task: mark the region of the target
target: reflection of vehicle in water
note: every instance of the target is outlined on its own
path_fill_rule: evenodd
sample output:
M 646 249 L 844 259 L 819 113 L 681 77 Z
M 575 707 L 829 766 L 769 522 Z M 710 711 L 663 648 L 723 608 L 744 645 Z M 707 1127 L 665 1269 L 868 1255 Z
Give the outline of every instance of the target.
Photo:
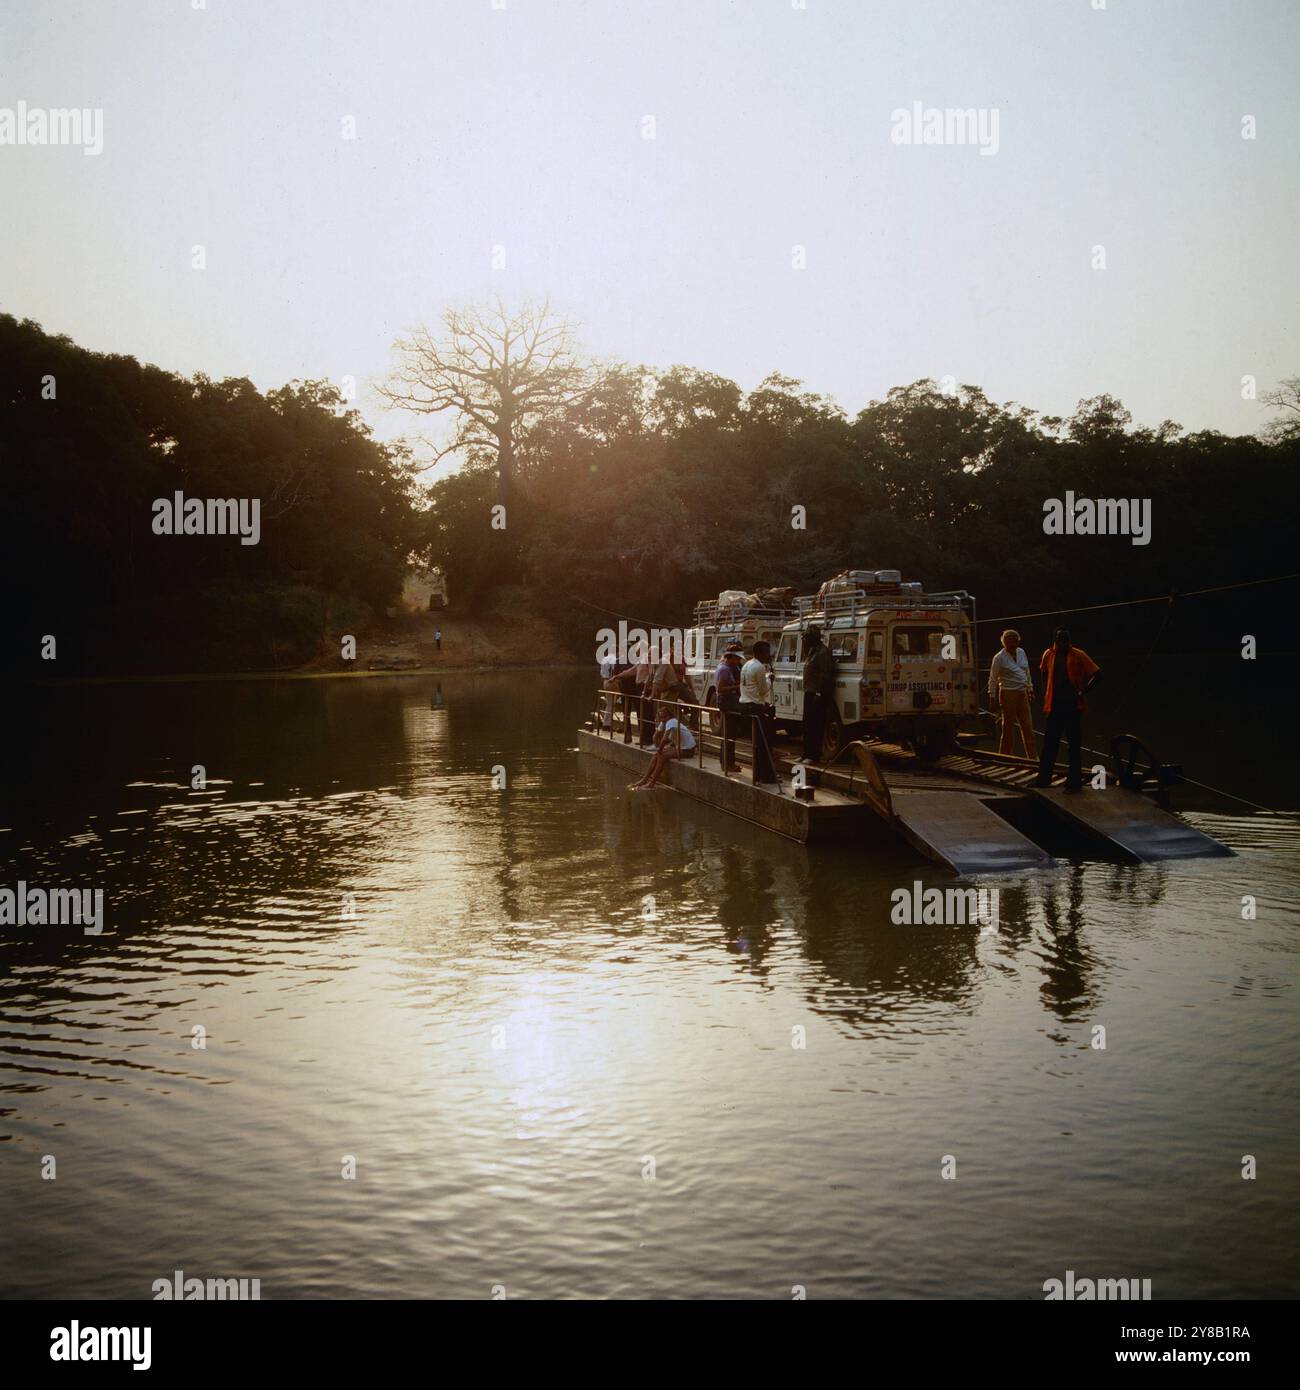
M 940 756 L 954 745 L 960 720 L 979 713 L 974 632 L 975 600 L 964 591 L 925 593 L 920 583 L 902 583 L 899 571 L 848 571 L 823 585 L 817 596 L 796 599 L 796 614 L 782 631 L 774 662 L 776 718 L 793 731 L 801 725 L 803 713 L 802 671 L 807 627 L 817 625 L 837 664 L 835 700 L 828 713 L 823 748 L 824 758 L 833 758 L 847 742 L 867 734 L 909 744 L 923 759 Z
M 688 674 L 701 704 L 716 705 L 714 675 L 728 645 L 739 641 L 748 655 L 755 641 L 766 640 L 775 648 L 784 626 L 794 616 L 794 589 L 763 589 L 749 595 L 740 590 L 725 590 L 716 599 L 696 603 L 689 652 Z

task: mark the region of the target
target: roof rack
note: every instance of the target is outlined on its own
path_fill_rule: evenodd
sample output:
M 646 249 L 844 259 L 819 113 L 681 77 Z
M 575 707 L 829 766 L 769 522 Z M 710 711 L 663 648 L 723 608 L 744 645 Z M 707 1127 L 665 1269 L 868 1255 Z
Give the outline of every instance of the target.
M 750 606 L 742 602 L 721 604 L 716 600 L 699 601 L 693 609 L 694 626 L 707 626 L 747 620 L 777 622 L 784 624 L 796 611 L 791 607 L 780 607 Z
M 795 617 L 800 618 L 817 615 L 830 619 L 854 616 L 874 610 L 909 610 L 923 608 L 961 609 L 969 597 L 965 591 L 948 591 L 940 593 L 900 592 L 899 586 L 872 586 L 870 590 L 861 588 L 832 593 L 819 600 L 818 595 L 799 596 L 795 601 Z

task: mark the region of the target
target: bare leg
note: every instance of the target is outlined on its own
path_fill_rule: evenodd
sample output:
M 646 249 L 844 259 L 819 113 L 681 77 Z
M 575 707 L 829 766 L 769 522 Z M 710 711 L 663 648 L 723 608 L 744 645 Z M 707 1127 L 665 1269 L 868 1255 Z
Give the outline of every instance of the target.
M 651 771 L 651 779 L 646 785 L 653 788 L 658 782 L 667 762 L 679 755 L 673 751 L 661 751 L 657 756 Z
M 638 782 L 631 784 L 629 789 L 646 789 L 654 786 L 662 763 L 662 753 L 657 749 L 652 757 L 652 761 L 645 775 Z

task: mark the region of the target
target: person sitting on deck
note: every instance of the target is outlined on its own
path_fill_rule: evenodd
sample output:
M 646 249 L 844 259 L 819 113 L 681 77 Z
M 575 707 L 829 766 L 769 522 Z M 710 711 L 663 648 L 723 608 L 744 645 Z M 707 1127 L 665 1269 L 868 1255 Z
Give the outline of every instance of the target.
M 656 750 L 646 774 L 637 782 L 629 784 L 630 790 L 649 789 L 656 785 L 668 761 L 675 759 L 688 758 L 696 746 L 695 739 L 689 727 L 675 716 L 672 706 L 664 704 L 663 719 L 654 736 Z
M 1044 652 L 1041 663 L 1045 679 L 1044 692 L 1044 711 L 1046 715 L 1043 750 L 1035 786 L 1050 787 L 1061 736 L 1064 731 L 1069 747 L 1069 759 L 1065 791 L 1078 792 L 1082 789 L 1081 766 L 1081 717 L 1087 708 L 1085 696 L 1100 677 L 1100 669 L 1082 649 L 1072 645 L 1068 630 L 1058 627 L 1053 646 Z

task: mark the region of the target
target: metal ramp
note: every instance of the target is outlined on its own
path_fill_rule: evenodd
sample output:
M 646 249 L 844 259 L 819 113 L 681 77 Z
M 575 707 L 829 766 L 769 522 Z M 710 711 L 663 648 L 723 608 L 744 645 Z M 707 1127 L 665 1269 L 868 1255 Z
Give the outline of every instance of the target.
M 1114 853 L 1132 863 L 1189 858 L 1232 856 L 1232 850 L 1154 804 L 1142 794 L 1110 785 L 1104 790 L 1085 789 L 1071 794 L 1058 787 L 1028 789 L 1035 800 L 1072 825 L 1105 844 Z
M 1111 779 L 1103 791 L 1086 786 L 1079 793 L 1066 793 L 1061 768 L 1055 770 L 1052 788 L 1035 787 L 1037 764 L 1026 759 L 963 747 L 924 766 L 931 774 L 943 772 L 1030 798 L 1078 832 L 1126 862 L 1135 863 L 1177 859 L 1231 856 L 1233 851 L 1156 804 L 1147 795 L 1121 786 Z M 908 765 L 913 756 L 899 746 L 885 744 L 876 748 L 877 755 L 889 766 Z M 1119 742 L 1136 743 L 1129 735 Z
M 895 790 L 893 796 L 894 825 L 906 840 L 922 854 L 960 876 L 1054 867 L 1056 861 L 1044 850 L 1005 821 L 976 795 L 947 791 Z

